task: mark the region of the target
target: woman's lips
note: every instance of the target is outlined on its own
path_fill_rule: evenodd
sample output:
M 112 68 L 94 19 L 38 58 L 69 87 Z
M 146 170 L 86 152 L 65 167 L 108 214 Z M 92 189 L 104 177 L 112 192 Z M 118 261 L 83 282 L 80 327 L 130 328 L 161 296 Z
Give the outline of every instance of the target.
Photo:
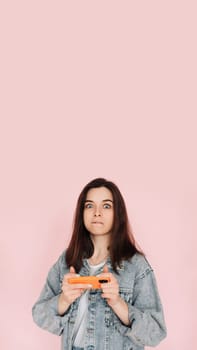
M 99 225 L 103 225 L 103 222 L 94 221 L 96 222 L 92 222 L 92 224 Z

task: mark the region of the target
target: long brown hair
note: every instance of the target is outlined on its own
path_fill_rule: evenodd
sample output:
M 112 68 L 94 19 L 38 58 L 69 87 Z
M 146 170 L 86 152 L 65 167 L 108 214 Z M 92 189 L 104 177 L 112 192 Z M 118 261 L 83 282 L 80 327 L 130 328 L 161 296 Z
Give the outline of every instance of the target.
M 143 254 L 141 250 L 137 248 L 135 241 L 129 222 L 126 208 L 124 200 L 120 191 L 114 183 L 103 178 L 96 178 L 87 184 L 83 189 L 78 199 L 74 218 L 73 233 L 68 247 L 66 251 L 66 262 L 69 267 L 73 266 L 78 273 L 82 266 L 84 258 L 89 258 L 93 255 L 94 247 L 89 233 L 85 227 L 83 220 L 83 214 L 86 197 L 89 190 L 93 188 L 105 187 L 111 191 L 113 197 L 114 207 L 114 219 L 111 236 L 110 237 L 109 253 L 112 265 L 114 271 L 117 272 L 117 267 L 120 266 L 122 260 L 128 260 L 136 253 Z

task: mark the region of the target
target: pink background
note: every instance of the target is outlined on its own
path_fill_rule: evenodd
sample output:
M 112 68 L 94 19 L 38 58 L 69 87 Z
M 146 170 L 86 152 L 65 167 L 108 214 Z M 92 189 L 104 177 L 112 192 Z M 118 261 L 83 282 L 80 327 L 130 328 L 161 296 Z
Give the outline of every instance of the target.
M 0 173 L 0 232 L 1 236 L 0 267 L 1 279 L 0 298 L 1 302 L 0 315 L 1 323 L 0 348 L 7 350 L 52 350 L 60 348 L 60 338 L 38 328 L 32 321 L 31 309 L 40 292 L 50 267 L 62 252 L 70 236 L 74 209 L 78 195 L 84 185 L 94 177 L 102 176 L 112 180 L 119 186 L 124 196 L 135 235 L 154 268 L 165 312 L 168 336 L 156 349 L 161 350 L 195 350 L 197 346 L 196 317 L 196 248 L 197 238 L 196 209 L 197 187 L 196 146 L 196 112 L 197 74 L 196 31 L 196 1 L 64 1 L 7 1 L 0 3 L 1 62 L 0 67 L 0 114 L 1 118 L 0 135 L 1 166 Z

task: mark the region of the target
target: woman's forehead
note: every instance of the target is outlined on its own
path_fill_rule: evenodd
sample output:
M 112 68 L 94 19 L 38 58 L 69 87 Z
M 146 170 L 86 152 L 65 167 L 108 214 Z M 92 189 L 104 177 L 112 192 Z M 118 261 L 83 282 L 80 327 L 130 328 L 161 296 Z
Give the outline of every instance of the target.
M 103 186 L 103 187 L 94 188 L 90 189 L 87 193 L 86 200 L 95 201 L 100 201 L 113 200 L 113 197 L 111 191 L 107 188 Z

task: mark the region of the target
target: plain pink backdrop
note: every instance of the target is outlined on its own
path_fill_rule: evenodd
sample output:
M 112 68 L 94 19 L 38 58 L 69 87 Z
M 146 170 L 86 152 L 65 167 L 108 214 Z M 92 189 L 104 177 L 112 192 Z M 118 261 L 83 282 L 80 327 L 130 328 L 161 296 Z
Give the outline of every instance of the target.
M 0 290 L 1 310 L 1 321 L 0 347 L 6 350 L 52 350 L 60 348 L 60 338 L 38 328 L 32 321 L 31 309 L 40 292 L 49 269 L 64 249 L 71 233 L 73 213 L 78 195 L 84 185 L 94 177 L 102 176 L 114 181 L 121 189 L 126 202 L 131 223 L 137 240 L 144 250 L 155 271 L 164 308 L 169 336 L 156 348 L 160 350 L 193 350 L 197 349 L 196 322 L 196 245 L 197 241 L 196 206 L 197 190 L 196 143 L 196 116 L 197 70 L 196 35 L 196 1 L 60 1 L 19 1 L 1 1 L 0 8 L 1 61 L 0 68 L 0 114 L 1 118 L 0 135 L 1 166 L 0 173 L 0 224 L 1 244 L 0 259 L 1 286 Z

